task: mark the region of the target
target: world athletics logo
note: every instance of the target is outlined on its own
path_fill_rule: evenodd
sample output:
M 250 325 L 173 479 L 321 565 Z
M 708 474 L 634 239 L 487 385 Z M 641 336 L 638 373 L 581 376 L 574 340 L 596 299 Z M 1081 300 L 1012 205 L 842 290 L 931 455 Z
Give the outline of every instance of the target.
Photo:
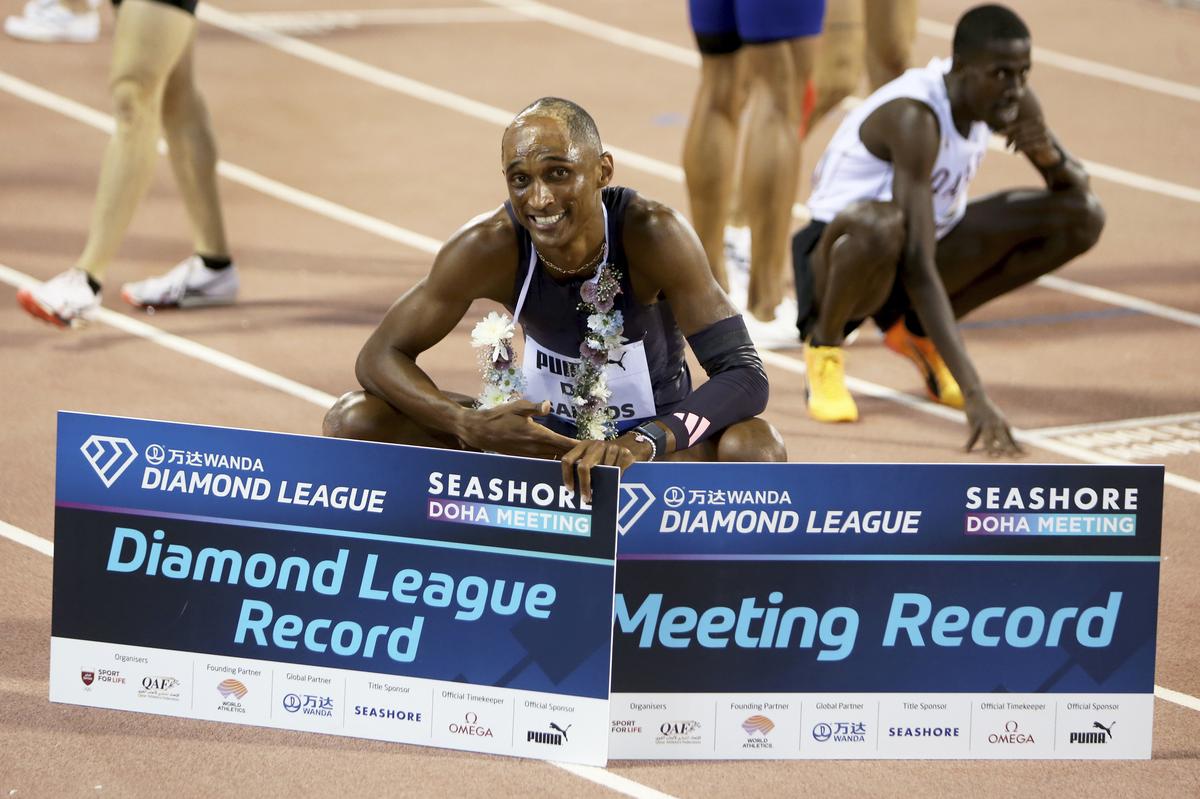
M 741 726 L 748 736 L 756 733 L 765 735 L 771 732 L 776 726 L 772 720 L 763 715 L 755 715 L 746 719 Z
M 248 692 L 247 687 L 237 679 L 230 678 L 224 680 L 218 684 L 217 689 L 221 696 L 227 699 L 233 698 L 240 701 Z

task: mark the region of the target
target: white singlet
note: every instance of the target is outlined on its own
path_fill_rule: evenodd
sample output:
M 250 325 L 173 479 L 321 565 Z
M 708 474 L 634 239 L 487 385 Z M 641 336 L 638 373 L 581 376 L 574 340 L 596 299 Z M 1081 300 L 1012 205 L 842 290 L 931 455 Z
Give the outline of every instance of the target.
M 843 120 L 815 169 L 812 194 L 807 203 L 813 219 L 827 223 L 852 202 L 867 200 L 886 201 L 892 199 L 893 165 L 870 154 L 861 140 L 860 127 L 870 114 L 885 103 L 898 98 L 912 98 L 933 109 L 940 127 L 940 145 L 931 180 L 936 238 L 941 239 L 961 220 L 966 210 L 968 184 L 975 175 L 986 151 L 990 130 L 984 122 L 974 122 L 966 139 L 960 135 L 954 124 L 944 79 L 952 60 L 935 58 L 924 68 L 910 69 L 872 94 Z

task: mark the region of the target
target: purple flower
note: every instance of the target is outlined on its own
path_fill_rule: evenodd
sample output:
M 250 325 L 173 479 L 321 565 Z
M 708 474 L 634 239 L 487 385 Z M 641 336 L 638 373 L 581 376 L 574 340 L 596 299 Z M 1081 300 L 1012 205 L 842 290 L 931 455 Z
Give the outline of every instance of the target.
M 492 362 L 493 367 L 497 372 L 502 372 L 508 369 L 512 365 L 511 352 L 506 348 L 498 350 L 497 355 Z
M 597 275 L 583 283 L 580 292 L 580 296 L 584 303 L 595 304 L 598 298 L 598 284 L 599 273 Z
M 587 339 L 580 346 L 580 352 L 581 358 L 593 367 L 601 368 L 607 364 L 608 358 L 608 354 L 606 350 L 593 348 L 589 344 Z

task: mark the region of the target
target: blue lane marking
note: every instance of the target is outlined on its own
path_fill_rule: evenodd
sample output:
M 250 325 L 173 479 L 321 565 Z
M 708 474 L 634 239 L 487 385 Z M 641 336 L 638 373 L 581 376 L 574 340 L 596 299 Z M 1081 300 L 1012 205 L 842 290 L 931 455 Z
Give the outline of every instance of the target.
M 1110 308 L 1101 310 L 1077 312 L 1064 314 L 1047 314 L 1007 319 L 966 322 L 960 322 L 959 327 L 965 329 L 981 329 L 1058 324 L 1086 320 L 1115 318 L 1136 315 L 1143 315 L 1142 312 L 1126 308 Z
M 661 127 L 677 127 L 681 126 L 686 122 L 687 118 L 684 114 L 677 112 L 666 112 L 655 115 L 652 120 L 652 124 Z

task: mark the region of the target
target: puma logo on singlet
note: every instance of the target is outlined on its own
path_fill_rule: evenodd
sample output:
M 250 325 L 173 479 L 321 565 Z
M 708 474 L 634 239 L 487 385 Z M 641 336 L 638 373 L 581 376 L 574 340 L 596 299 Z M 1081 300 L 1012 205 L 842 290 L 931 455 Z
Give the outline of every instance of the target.
M 558 358 L 552 356 L 543 351 L 539 350 L 536 356 L 536 361 L 535 365 L 538 370 L 549 370 L 552 374 L 565 377 L 572 377 L 577 369 L 577 364 Z
M 620 358 L 615 360 L 611 359 L 607 360 L 609 365 L 617 365 L 623 371 L 627 371 L 623 363 L 624 360 L 629 351 L 624 351 L 626 352 L 622 352 Z

